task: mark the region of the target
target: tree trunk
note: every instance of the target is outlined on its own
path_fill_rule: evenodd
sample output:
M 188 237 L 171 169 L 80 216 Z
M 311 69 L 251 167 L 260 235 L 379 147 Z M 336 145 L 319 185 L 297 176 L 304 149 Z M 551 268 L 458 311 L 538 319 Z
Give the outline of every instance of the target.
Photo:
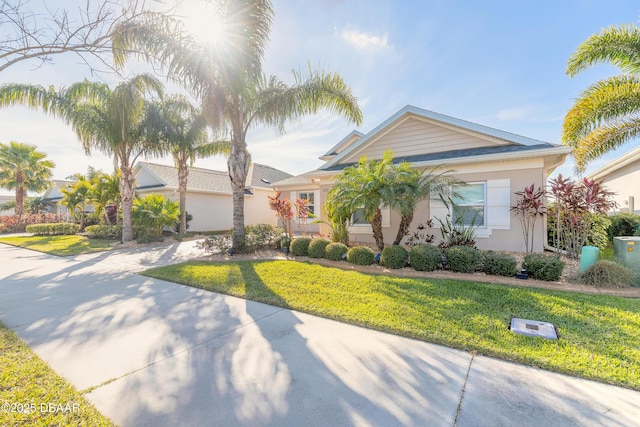
M 179 228 L 179 233 L 184 235 L 187 231 L 186 210 L 186 200 L 187 188 L 189 169 L 186 161 L 180 160 L 178 166 L 179 190 L 180 221 Z
M 135 191 L 133 169 L 127 165 L 121 164 L 121 171 L 120 188 L 122 203 L 123 220 L 122 241 L 125 242 L 133 240 L 132 208 Z
M 246 180 L 251 159 L 250 155 L 246 148 L 246 143 L 241 133 L 234 133 L 232 139 L 231 152 L 227 163 L 229 175 L 231 182 L 233 197 L 233 226 L 232 245 L 235 250 L 243 250 L 245 246 L 244 213 L 244 196 Z
M 382 214 L 380 209 L 378 208 L 371 221 L 371 225 L 373 230 L 373 236 L 379 251 L 381 252 L 384 248 L 384 239 L 382 231 Z
M 408 234 L 408 230 L 411 223 L 413 219 L 413 212 L 409 213 L 411 214 L 402 215 L 401 220 L 396 237 L 392 245 L 399 245 L 403 238 Z
M 22 172 L 18 171 L 16 174 L 16 181 L 17 183 L 16 188 L 16 192 L 15 203 L 16 201 L 15 210 L 15 215 L 18 217 L 22 217 L 24 213 L 24 205 L 25 189 L 24 191 Z

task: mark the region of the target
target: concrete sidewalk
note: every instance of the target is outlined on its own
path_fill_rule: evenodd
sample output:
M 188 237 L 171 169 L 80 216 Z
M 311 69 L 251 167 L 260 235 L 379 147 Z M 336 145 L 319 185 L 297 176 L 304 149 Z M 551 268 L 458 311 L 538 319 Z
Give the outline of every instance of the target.
M 81 390 L 91 389 L 87 396 L 101 412 L 122 426 L 273 425 L 277 426 L 404 425 L 486 426 L 509 425 L 536 426 L 633 426 L 640 420 L 640 392 L 566 376 L 345 324 L 271 306 L 143 277 L 135 273 L 151 266 L 169 264 L 200 255 L 191 241 L 143 250 L 121 250 L 68 258 L 60 258 L 0 244 L 0 320 L 13 329 L 38 355 Z

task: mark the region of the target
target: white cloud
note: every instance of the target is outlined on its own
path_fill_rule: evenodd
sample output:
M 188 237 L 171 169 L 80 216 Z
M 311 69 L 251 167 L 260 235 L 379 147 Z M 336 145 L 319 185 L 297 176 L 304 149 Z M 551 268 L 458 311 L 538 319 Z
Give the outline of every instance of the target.
M 388 32 L 380 36 L 354 30 L 344 29 L 341 34 L 343 39 L 353 46 L 359 49 L 376 49 L 385 48 L 388 44 Z

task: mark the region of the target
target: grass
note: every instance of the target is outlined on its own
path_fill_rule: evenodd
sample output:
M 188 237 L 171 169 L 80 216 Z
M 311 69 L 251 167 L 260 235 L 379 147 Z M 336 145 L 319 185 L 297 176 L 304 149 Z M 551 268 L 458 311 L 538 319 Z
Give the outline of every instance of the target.
M 564 373 L 640 390 L 640 305 L 637 300 L 539 289 L 512 287 L 454 280 L 403 278 L 366 274 L 293 261 L 245 261 L 230 263 L 190 262 L 147 270 L 144 275 L 249 299 L 435 343 Z M 552 322 L 559 332 L 560 340 L 549 340 L 518 335 L 508 331 L 511 316 Z
M 77 426 L 114 426 L 112 422 L 101 414 L 71 385 L 52 370 L 45 362 L 40 359 L 18 338 L 16 334 L 0 322 L 0 403 L 3 407 L 0 411 L 0 425 L 7 426 L 25 425 L 34 426 L 70 425 Z
M 76 235 L 65 235 L 63 236 L 21 236 L 0 238 L 0 243 L 4 243 L 15 246 L 59 256 L 72 256 L 92 252 L 110 250 L 110 245 L 115 240 L 89 239 L 87 237 Z

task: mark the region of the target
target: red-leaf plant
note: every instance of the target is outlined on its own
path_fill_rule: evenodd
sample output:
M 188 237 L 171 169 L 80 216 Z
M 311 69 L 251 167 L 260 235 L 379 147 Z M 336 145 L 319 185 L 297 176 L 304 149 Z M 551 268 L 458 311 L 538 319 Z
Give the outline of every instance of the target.
M 281 192 L 278 191 L 274 196 L 268 196 L 269 202 L 269 207 L 276 212 L 276 215 L 281 221 L 285 230 L 285 232 L 289 238 L 293 237 L 291 221 L 294 215 L 291 202 L 286 198 L 280 198 Z
M 514 194 L 520 196 L 515 205 L 510 208 L 519 218 L 522 228 L 525 245 L 525 250 L 527 254 L 533 252 L 534 240 L 534 234 L 535 226 L 538 216 L 543 216 L 546 212 L 546 207 L 544 204 L 544 199 L 546 192 L 541 186 L 536 190 L 533 183 L 522 191 L 515 192 Z

